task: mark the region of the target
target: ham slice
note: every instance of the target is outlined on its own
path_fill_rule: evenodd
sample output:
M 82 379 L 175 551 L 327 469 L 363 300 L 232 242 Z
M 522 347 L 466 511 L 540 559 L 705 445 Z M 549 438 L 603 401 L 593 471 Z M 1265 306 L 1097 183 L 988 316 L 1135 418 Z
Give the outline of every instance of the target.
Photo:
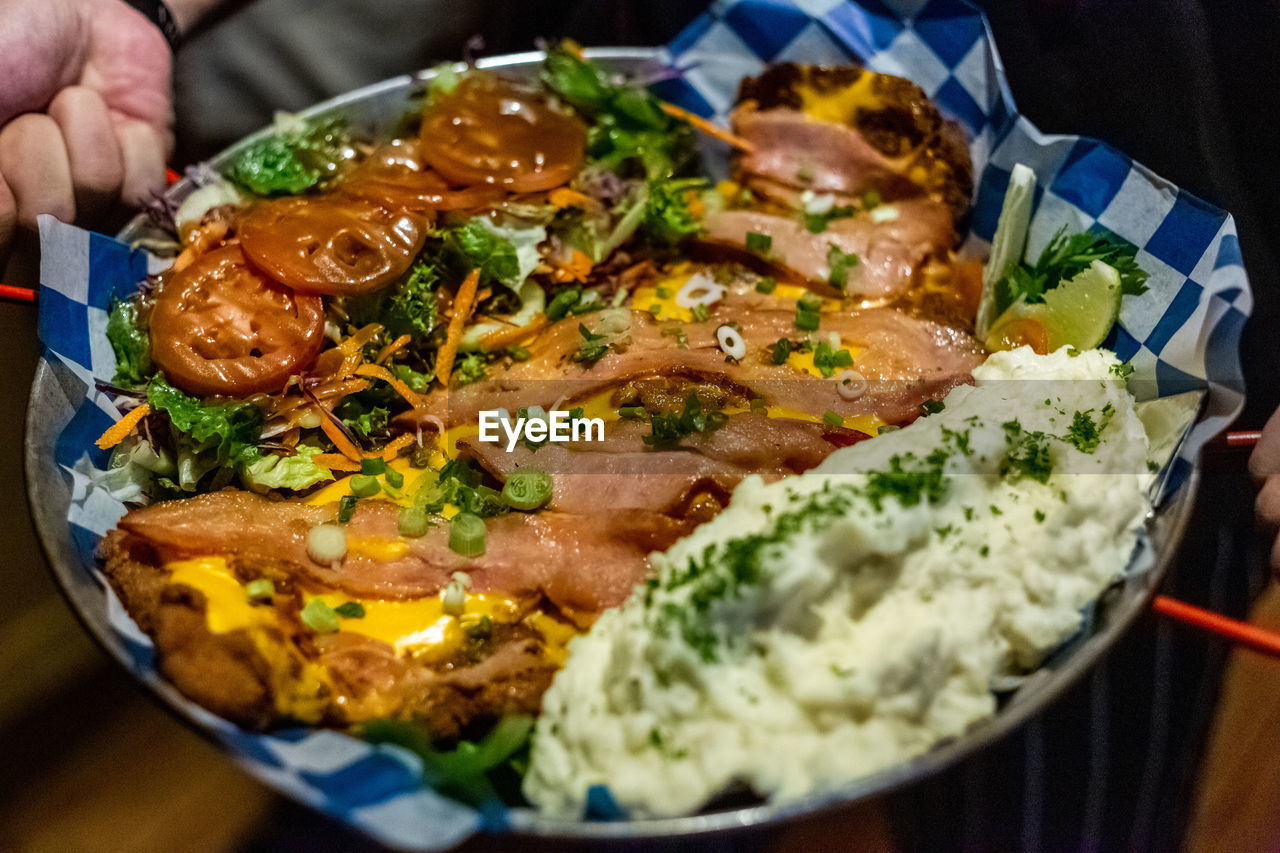
M 122 530 L 149 543 L 164 561 L 199 555 L 228 555 L 251 561 L 286 563 L 320 584 L 360 597 L 403 599 L 437 594 L 455 571 L 467 571 L 477 592 L 493 591 L 512 597 L 544 595 L 559 607 L 592 613 L 620 604 L 648 572 L 647 554 L 664 549 L 689 530 L 689 525 L 657 513 L 637 511 L 620 514 L 579 515 L 551 512 L 532 514 L 513 513 L 487 521 L 486 554 L 475 558 L 461 557 L 448 547 L 448 525 L 433 526 L 424 537 L 401 540 L 396 531 L 400 508 L 386 501 L 361 501 L 347 526 L 349 554 L 337 565 L 319 565 L 307 554 L 307 532 L 315 525 L 337 520 L 337 506 L 272 501 L 251 493 L 229 490 L 133 510 L 118 523 Z M 403 554 L 382 547 L 373 552 L 356 546 L 360 540 L 384 543 L 407 542 Z
M 533 449 L 520 444 L 510 453 L 502 445 L 467 439 L 458 441 L 459 451 L 476 459 L 480 465 L 501 481 L 520 469 L 537 469 L 552 476 L 553 490 L 549 508 L 563 512 L 589 514 L 602 511 L 643 510 L 682 517 L 694 497 L 705 492 L 722 501 L 743 478 L 755 472 L 770 481 L 814 467 L 835 449 L 869 437 L 853 430 L 800 420 L 771 418 L 749 412 L 731 415 L 719 429 L 686 437 L 673 449 L 651 449 L 642 439 L 652 430 L 648 422 L 620 421 L 608 425 L 604 441 L 549 444 Z
M 880 207 L 881 217 L 896 210 L 896 217 L 877 222 L 869 212 L 830 221 L 824 231 L 814 234 L 799 219 L 745 210 L 724 211 L 710 216 L 704 221 L 706 241 L 744 248 L 749 233 L 765 235 L 771 239 L 769 255 L 777 265 L 809 281 L 827 286 L 831 273 L 830 255 L 832 247 L 857 257 L 857 263 L 848 270 L 844 294 L 870 300 L 890 299 L 902 294 L 915 283 L 918 271 L 929 258 L 944 255 L 954 243 L 955 235 L 951 213 L 944 204 L 923 198 Z
M 433 392 L 421 409 L 401 415 L 396 421 L 403 426 L 431 429 L 434 417 L 453 425 L 474 422 L 482 410 L 564 406 L 638 378 L 672 376 L 706 379 L 765 400 L 766 404 L 800 411 L 820 417 L 829 410 L 844 416 L 875 414 L 890 423 L 906 423 L 917 415 L 921 402 L 942 396 L 955 385 L 970 381 L 970 373 L 985 353 L 972 336 L 948 327 L 883 308 L 822 315 L 819 339 L 835 331 L 843 346 L 860 349 L 853 366 L 868 382 L 866 393 L 850 401 L 839 396 L 835 381 L 799 372 L 787 365 L 774 365 L 768 355 L 778 339 L 803 337 L 795 327 L 795 312 L 775 309 L 741 310 L 730 300 L 719 304 L 704 323 L 660 323 L 645 312 L 630 312 L 630 328 L 602 358 L 589 368 L 571 359 L 582 339 L 577 324 L 594 325 L 591 316 L 567 319 L 547 328 L 531 346 L 531 357 L 495 377 L 454 390 Z M 739 323 L 747 354 L 739 363 L 729 362 L 715 340 L 715 328 L 730 321 Z M 680 350 L 663 330 L 684 329 L 689 348 Z

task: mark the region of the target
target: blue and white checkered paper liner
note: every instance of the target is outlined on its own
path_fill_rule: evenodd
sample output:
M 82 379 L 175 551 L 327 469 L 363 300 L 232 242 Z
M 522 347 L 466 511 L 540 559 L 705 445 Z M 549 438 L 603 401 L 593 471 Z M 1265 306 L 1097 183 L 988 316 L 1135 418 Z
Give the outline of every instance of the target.
M 994 231 L 1010 170 L 1019 161 L 1034 168 L 1041 180 L 1027 254 L 1035 256 L 1059 227 L 1109 232 L 1138 246 L 1138 261 L 1150 274 L 1148 294 L 1124 301 L 1119 325 L 1106 344 L 1135 367 L 1134 380 L 1158 397 L 1205 388 L 1208 404 L 1175 464 L 1184 475 L 1203 442 L 1225 427 L 1243 407 L 1243 383 L 1237 352 L 1241 330 L 1252 304 L 1232 217 L 1183 191 L 1103 143 L 1082 137 L 1045 135 L 1016 113 L 985 19 L 961 0 L 897 3 L 898 12 L 875 0 L 858 5 L 837 0 L 728 0 L 716 3 L 668 46 L 670 61 L 684 73 L 656 85 L 663 97 L 705 116 L 723 119 L 733 104 L 739 80 L 775 61 L 855 62 L 912 79 L 969 130 L 978 185 L 967 248 L 983 255 Z M 41 224 L 43 266 L 39 328 L 47 359 L 62 364 L 84 382 L 83 399 L 56 443 L 55 463 L 74 483 L 69 524 L 87 576 L 97 577 L 117 652 L 141 678 L 218 738 L 241 764 L 268 783 L 396 847 L 427 850 L 448 847 L 480 828 L 520 826 L 524 810 L 466 808 L 420 787 L 417 759 L 396 748 L 374 747 L 336 732 L 296 730 L 264 735 L 243 732 L 181 697 L 156 674 L 151 646 L 98 576 L 92 549 L 123 512 L 124 506 L 92 487 L 89 474 L 107 461 L 92 442 L 120 415 L 108 397 L 93 388 L 93 379 L 111 380 L 115 362 L 104 333 L 111 297 L 131 292 L 147 270 L 148 257 L 113 240 L 44 218 Z

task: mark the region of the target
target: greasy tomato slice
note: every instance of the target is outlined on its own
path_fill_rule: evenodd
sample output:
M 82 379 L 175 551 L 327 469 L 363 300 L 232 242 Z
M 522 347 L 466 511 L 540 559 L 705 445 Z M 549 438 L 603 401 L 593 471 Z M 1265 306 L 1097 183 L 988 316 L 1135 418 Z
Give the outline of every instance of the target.
M 372 291 L 391 283 L 406 271 L 424 242 L 426 226 L 422 218 L 402 210 L 391 210 L 368 201 L 330 196 L 283 198 L 256 204 L 239 219 L 238 231 L 245 256 L 268 275 L 296 290 L 339 295 L 359 294 Z
M 417 142 L 410 140 L 396 140 L 377 149 L 347 176 L 338 188 L 342 193 L 386 206 L 421 213 L 488 207 L 508 195 L 502 188 L 483 184 L 466 187 L 452 187 L 438 174 L 430 170 L 417 149 Z
M 445 179 L 459 185 L 492 184 L 517 192 L 543 191 L 562 185 L 576 175 L 582 165 L 586 139 L 586 126 L 577 118 L 552 107 L 542 95 L 490 74 L 473 74 L 465 77 L 453 91 L 438 98 L 424 117 L 420 133 L 422 157 Z
M 205 254 L 166 281 L 160 288 L 150 320 L 152 356 L 172 383 L 188 392 L 200 395 L 242 395 L 280 390 L 289 377 L 313 362 L 324 341 L 324 310 L 322 297 L 295 292 L 266 278 L 248 264 L 238 246 L 231 245 Z

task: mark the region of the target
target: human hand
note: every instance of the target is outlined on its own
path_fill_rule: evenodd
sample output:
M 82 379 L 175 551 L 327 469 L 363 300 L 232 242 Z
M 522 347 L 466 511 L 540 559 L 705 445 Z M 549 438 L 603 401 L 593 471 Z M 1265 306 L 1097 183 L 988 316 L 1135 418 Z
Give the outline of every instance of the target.
M 1280 527 L 1280 410 L 1276 410 L 1268 420 L 1249 459 L 1249 470 L 1253 477 L 1261 482 L 1261 486 L 1255 505 L 1256 515 L 1272 534 Z M 1274 572 L 1280 572 L 1280 540 L 1276 540 L 1270 553 L 1270 564 Z
M 91 221 L 117 199 L 136 204 L 164 186 L 165 163 L 172 148 L 171 53 L 164 36 L 148 19 L 121 0 L 6 0 L 0 7 L 0 255 L 19 226 L 34 228 L 37 214 L 50 213 L 65 221 Z

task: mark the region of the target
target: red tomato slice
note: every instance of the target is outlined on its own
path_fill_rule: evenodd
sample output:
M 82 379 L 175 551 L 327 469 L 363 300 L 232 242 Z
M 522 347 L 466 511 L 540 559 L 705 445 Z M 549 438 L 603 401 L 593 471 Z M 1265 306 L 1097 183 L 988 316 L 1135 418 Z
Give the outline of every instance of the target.
M 508 196 L 502 188 L 484 184 L 467 187 L 451 187 L 439 174 L 432 172 L 420 155 L 415 141 L 397 140 L 376 150 L 344 179 L 337 189 L 345 194 L 386 206 L 422 213 L 487 207 Z
M 408 269 L 425 240 L 426 224 L 422 218 L 404 211 L 394 211 L 368 201 L 330 196 L 285 198 L 257 203 L 239 219 L 238 233 L 245 256 L 268 275 L 296 290 L 337 295 L 352 295 L 376 290 L 394 281 Z
M 248 265 L 239 247 L 232 245 L 205 254 L 161 284 L 150 319 L 152 357 L 173 384 L 190 393 L 201 395 L 243 395 L 280 390 L 289 377 L 309 365 L 320 351 L 324 338 L 324 305 L 320 296 L 297 293 L 268 279 Z
M 532 192 L 552 189 L 569 181 L 582 167 L 586 140 L 586 127 L 578 118 L 552 107 L 543 95 L 491 74 L 471 74 L 464 78 L 454 91 L 439 97 L 425 115 L 420 132 L 422 158 L 445 179 L 457 185 L 492 184 L 514 192 Z

